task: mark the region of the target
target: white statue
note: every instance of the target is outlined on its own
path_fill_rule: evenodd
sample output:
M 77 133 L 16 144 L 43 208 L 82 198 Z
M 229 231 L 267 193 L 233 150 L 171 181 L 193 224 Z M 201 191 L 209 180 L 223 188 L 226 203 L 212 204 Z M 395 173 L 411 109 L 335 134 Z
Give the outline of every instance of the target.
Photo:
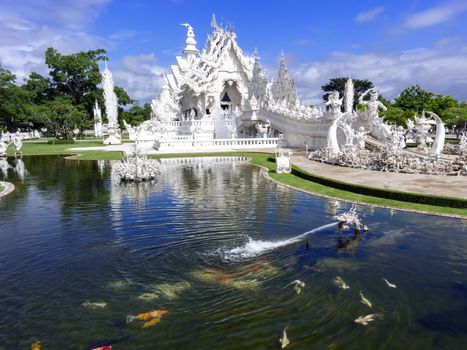
M 14 152 L 15 156 L 18 154 L 22 154 L 22 151 L 21 151 L 23 144 L 21 134 L 19 130 L 18 130 L 13 138 Z
M 364 127 L 362 125 L 355 134 L 355 142 L 356 150 L 358 151 L 362 151 L 365 147 L 365 138 L 367 134 Z
M 391 136 L 391 130 L 389 126 L 379 117 L 379 109 L 386 111 L 387 109 L 382 102 L 378 100 L 379 95 L 377 91 L 373 89 L 369 89 L 362 94 L 359 98 L 359 103 L 367 106 L 367 111 L 362 113 L 366 115 L 366 120 L 368 120 L 370 128 L 370 132 L 374 135 L 373 136 L 383 141 L 388 140 Z M 363 98 L 370 92 L 370 101 L 364 101 Z
M 328 100 L 325 104 L 326 107 L 328 107 L 328 111 L 330 111 L 331 115 L 331 119 L 335 119 L 340 115 L 342 114 L 341 110 L 342 102 L 343 104 L 343 99 L 339 97 L 339 92 L 335 91 L 333 91 L 328 95 Z
M 6 154 L 9 144 L 2 140 L 0 140 L 0 157 L 2 157 L 6 156 Z

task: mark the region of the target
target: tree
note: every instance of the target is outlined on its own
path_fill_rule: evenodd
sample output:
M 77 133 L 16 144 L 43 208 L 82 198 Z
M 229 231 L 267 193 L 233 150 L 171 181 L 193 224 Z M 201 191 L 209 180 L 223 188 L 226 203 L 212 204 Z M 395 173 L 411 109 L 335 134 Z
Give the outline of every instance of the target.
M 346 81 L 347 83 L 348 78 L 342 77 L 330 79 L 328 83 L 322 86 L 321 88 L 325 93 L 322 100 L 327 101 L 329 93 L 332 91 L 338 91 L 341 98 L 344 96 L 345 87 Z M 372 82 L 366 79 L 362 80 L 358 79 L 353 80 L 354 88 L 354 108 L 357 106 L 358 100 L 361 94 L 367 90 L 373 88 L 374 86 Z
M 53 48 L 48 48 L 45 53 L 45 61 L 50 70 L 51 82 L 52 87 L 58 96 L 71 96 L 73 105 L 88 112 L 90 116 L 95 99 L 102 100 L 102 90 L 97 87 L 101 80 L 98 62 L 106 59 L 105 55 L 106 51 L 102 49 L 92 50 L 85 52 L 80 52 L 69 55 L 63 55 Z
M 445 113 L 448 109 L 452 108 L 457 107 L 458 103 L 453 97 L 449 96 L 445 96 L 440 94 L 436 94 L 431 100 L 427 108 L 427 110 L 431 111 L 438 115 L 442 119 L 444 120 L 446 116 Z
M 14 83 L 16 76 L 10 71 L 1 67 L 0 68 L 0 120 L 5 124 L 9 124 L 20 121 L 26 120 L 28 116 L 27 111 L 27 106 L 29 102 L 27 93 Z
M 73 101 L 71 97 L 58 97 L 46 104 L 39 105 L 35 105 L 35 111 L 38 121 L 42 122 L 55 137 L 69 139 L 73 137 L 73 130 L 78 129 L 81 131 L 90 126 L 91 122 L 87 117 L 86 112 L 73 105 Z
M 465 123 L 467 123 L 467 104 L 465 103 L 460 103 L 458 106 L 449 108 L 444 111 L 444 122 L 449 125 L 455 125 L 464 124 L 461 126 L 465 128 Z
M 423 90 L 419 85 L 413 85 L 406 89 L 401 92 L 399 96 L 395 100 L 395 106 L 404 110 L 404 111 L 421 112 L 428 109 L 429 106 L 434 95 L 433 93 Z
M 46 78 L 37 73 L 32 72 L 26 82 L 22 87 L 29 95 L 30 100 L 32 103 L 39 104 L 45 103 L 53 98 L 54 98 L 54 92 L 51 88 L 51 82 L 49 78 Z
M 122 115 L 122 119 L 126 121 L 129 124 L 134 125 L 138 125 L 147 120 L 151 119 L 151 115 L 152 111 L 151 106 L 149 103 L 145 103 L 142 107 L 136 104 L 132 106 L 129 110 L 125 111 L 123 111 Z

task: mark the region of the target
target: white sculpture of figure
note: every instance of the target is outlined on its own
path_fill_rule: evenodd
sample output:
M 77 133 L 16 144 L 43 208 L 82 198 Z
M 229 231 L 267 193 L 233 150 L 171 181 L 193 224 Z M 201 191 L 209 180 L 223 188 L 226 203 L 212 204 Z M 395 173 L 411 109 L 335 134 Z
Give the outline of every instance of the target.
M 365 147 L 365 138 L 367 134 L 364 127 L 362 126 L 360 126 L 358 130 L 355 134 L 355 145 L 356 151 L 362 151 Z
M 97 99 L 95 101 L 95 106 L 93 107 L 94 123 L 94 133 L 95 137 L 99 137 L 99 138 L 103 136 L 102 116 L 101 111 L 98 104 Z
M 41 136 L 38 130 L 36 128 L 33 132 L 34 138 L 41 138 Z
M 110 71 L 107 66 L 107 61 L 105 61 L 105 68 L 102 74 L 102 81 L 104 96 L 106 114 L 108 121 L 108 137 L 102 142 L 105 144 L 121 144 L 121 139 L 120 130 L 118 124 L 118 102 L 117 97 L 114 91 L 114 85 L 112 75 Z
M 389 126 L 383 122 L 382 118 L 379 117 L 379 109 L 386 111 L 387 109 L 382 102 L 378 100 L 379 95 L 377 91 L 372 89 L 369 89 L 362 94 L 359 98 L 359 103 L 367 106 L 368 110 L 367 109 L 366 113 L 368 117 L 367 119 L 370 125 L 370 131 L 373 135 L 375 137 L 383 141 L 388 139 L 391 135 L 391 131 Z M 363 98 L 370 92 L 370 101 L 364 101 Z
M 328 100 L 325 104 L 326 107 L 328 107 L 328 111 L 330 111 L 331 115 L 331 119 L 334 120 L 342 114 L 341 110 L 342 102 L 343 104 L 343 99 L 339 97 L 339 92 L 335 91 L 333 91 L 328 95 Z
M 6 156 L 6 153 L 9 145 L 7 144 L 9 143 L 7 143 L 2 140 L 0 140 L 0 157 L 2 157 Z
M 439 116 L 432 112 L 426 112 L 434 118 L 436 122 L 436 134 L 435 139 L 432 146 L 432 155 L 436 157 L 440 156 L 444 147 L 445 139 L 445 128 L 444 124 Z
M 270 127 L 271 124 L 269 120 L 265 123 L 263 122 L 259 122 L 255 124 L 255 127 L 257 131 L 257 136 L 259 137 L 266 138 L 268 135 Z
M 402 126 L 398 126 L 396 130 L 398 136 L 399 144 L 399 149 L 403 149 L 406 148 L 406 144 L 405 140 L 404 129 Z
M 354 85 L 352 79 L 349 77 L 345 85 L 344 100 L 344 111 L 345 113 L 354 111 L 353 110 L 354 96 Z
M 21 151 L 23 144 L 21 134 L 19 130 L 18 130 L 13 138 L 14 152 L 15 157 L 18 154 L 22 154 L 22 151 Z

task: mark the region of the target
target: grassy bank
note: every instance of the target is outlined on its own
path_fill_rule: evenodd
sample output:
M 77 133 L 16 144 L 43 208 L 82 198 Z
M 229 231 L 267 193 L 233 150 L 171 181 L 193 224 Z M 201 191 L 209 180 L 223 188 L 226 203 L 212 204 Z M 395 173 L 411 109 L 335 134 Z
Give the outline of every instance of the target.
M 264 167 L 268 170 L 268 175 L 274 180 L 291 187 L 324 196 L 350 201 L 392 208 L 460 216 L 467 217 L 467 209 L 444 206 L 415 203 L 405 200 L 397 200 L 368 194 L 372 192 L 363 186 L 351 184 L 351 187 L 357 187 L 351 191 L 343 190 L 342 182 L 336 181 L 326 178 L 320 178 L 312 174 L 308 174 L 295 166 L 292 174 L 276 174 L 274 156 L 266 153 L 234 152 L 218 152 L 216 153 L 192 153 L 155 155 L 150 157 L 155 158 L 202 157 L 207 156 L 236 156 L 249 157 L 252 164 Z M 87 142 L 78 142 L 76 144 L 70 145 L 49 145 L 45 142 L 37 142 L 25 143 L 23 149 L 23 155 L 73 154 L 77 152 L 67 151 L 67 149 L 77 147 L 86 147 L 101 146 L 101 143 Z M 84 150 L 77 155 L 70 156 L 71 159 L 84 160 L 117 160 L 122 159 L 121 152 L 86 151 Z M 373 191 L 375 194 L 379 191 Z M 430 198 L 432 196 L 424 196 Z
M 77 141 L 76 143 L 72 144 L 48 144 L 47 141 L 36 141 L 32 142 L 23 142 L 22 154 L 26 156 L 31 155 L 43 155 L 64 154 L 71 153 L 64 151 L 69 148 L 80 147 L 91 147 L 102 146 L 102 142 Z M 7 154 L 11 156 L 14 152 L 13 147 L 9 147 Z M 99 153 L 105 153 L 104 151 Z
M 3 183 L 1 181 L 0 183 L 0 195 L 5 189 L 5 187 Z

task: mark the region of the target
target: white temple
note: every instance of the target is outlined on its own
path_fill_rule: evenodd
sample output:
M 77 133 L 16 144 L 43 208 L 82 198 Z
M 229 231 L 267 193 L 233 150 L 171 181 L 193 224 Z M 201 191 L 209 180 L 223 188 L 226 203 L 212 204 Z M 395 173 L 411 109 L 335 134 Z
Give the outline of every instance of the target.
M 289 147 L 302 147 L 306 144 L 311 149 L 333 148 L 337 152 L 342 145 L 362 143 L 354 137 L 364 135 L 363 130 L 382 141 L 390 138 L 390 128 L 378 115 L 378 109 L 385 108 L 377 99 L 378 93 L 373 90 L 369 101 L 358 101 L 367 106 L 367 111 L 358 113 L 353 110 L 354 97 L 353 84 L 349 78 L 344 97 L 337 92 L 331 93 L 329 99 L 321 109 L 302 105 L 298 98 L 293 78 L 288 72 L 283 53 L 281 56 L 277 78 L 268 82 L 266 71 L 261 67 L 259 54 L 247 55 L 238 47 L 236 34 L 232 27 L 228 28 L 218 25 L 213 15 L 211 26 L 212 30 L 202 51 L 198 50 L 193 27 L 187 23 L 182 24 L 187 30 L 184 56 L 176 56 L 176 64 L 171 66 L 171 74 L 165 75 L 160 96 L 152 101 L 153 118 L 136 128 L 127 126 L 130 136 L 143 148 L 154 148 L 161 151 L 198 148 L 204 149 L 276 147 L 279 142 Z

